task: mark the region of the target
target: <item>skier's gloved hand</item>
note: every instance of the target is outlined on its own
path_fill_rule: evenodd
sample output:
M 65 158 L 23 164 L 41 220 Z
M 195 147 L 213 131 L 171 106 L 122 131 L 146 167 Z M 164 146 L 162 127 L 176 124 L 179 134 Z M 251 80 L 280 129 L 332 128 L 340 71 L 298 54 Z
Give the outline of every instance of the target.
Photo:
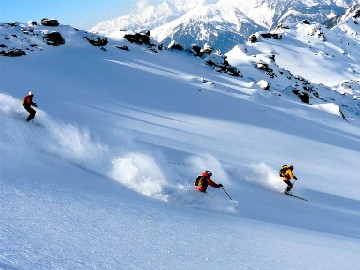
M 220 189 L 222 187 L 224 186 L 221 184 L 218 185 Z
M 297 180 L 297 177 L 296 176 L 292 177 L 296 180 Z
M 37 104 L 35 103 L 32 105 L 35 107 L 37 107 Z

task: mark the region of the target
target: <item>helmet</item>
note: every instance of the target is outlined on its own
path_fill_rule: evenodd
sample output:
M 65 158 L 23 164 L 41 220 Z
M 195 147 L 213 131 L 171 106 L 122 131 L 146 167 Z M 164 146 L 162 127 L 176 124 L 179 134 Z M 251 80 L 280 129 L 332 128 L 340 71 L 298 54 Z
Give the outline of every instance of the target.
M 28 95 L 30 95 L 28 96 L 34 95 L 32 91 L 29 91 Z
M 206 170 L 205 172 L 210 178 L 212 175 L 212 173 L 210 171 Z

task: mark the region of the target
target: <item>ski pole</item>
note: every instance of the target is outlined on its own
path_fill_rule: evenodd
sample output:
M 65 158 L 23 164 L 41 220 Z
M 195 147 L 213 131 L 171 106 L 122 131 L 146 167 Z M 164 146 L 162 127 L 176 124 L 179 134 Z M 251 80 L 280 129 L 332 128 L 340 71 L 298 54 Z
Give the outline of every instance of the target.
M 233 200 L 229 194 L 228 194 L 224 188 L 223 186 L 222 189 L 223 189 L 225 193 L 230 199 L 230 200 L 234 201 Z
M 16 115 L 19 116 L 25 113 L 26 112 L 22 112 L 18 114 Z

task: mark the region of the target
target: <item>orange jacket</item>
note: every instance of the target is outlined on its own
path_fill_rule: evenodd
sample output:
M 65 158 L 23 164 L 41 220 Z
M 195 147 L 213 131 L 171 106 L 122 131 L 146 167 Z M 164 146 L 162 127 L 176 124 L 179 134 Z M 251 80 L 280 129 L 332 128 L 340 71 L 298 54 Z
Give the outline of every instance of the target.
M 206 178 L 204 179 L 206 180 L 205 182 L 204 180 L 202 185 L 195 186 L 195 189 L 202 192 L 206 192 L 206 190 L 209 185 L 215 188 L 219 188 L 220 186 L 221 185 L 217 184 L 211 180 L 211 178 L 204 172 L 200 175 Z

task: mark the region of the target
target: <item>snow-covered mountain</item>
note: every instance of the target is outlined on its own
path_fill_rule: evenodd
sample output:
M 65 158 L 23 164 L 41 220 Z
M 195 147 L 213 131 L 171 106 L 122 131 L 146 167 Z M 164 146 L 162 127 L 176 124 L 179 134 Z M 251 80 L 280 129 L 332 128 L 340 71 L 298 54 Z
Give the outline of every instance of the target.
M 224 55 L 208 47 L 183 50 L 178 46 L 166 49 L 146 35 L 126 32 L 114 40 L 62 25 L 55 21 L 0 24 L 0 269 L 11 269 L 215 269 L 359 269 L 360 176 L 360 117 L 359 112 L 360 80 L 359 18 L 355 10 L 330 30 L 320 24 L 308 22 L 284 23 L 272 31 L 259 31 Z M 282 194 L 285 185 L 277 173 L 282 164 L 294 164 L 297 178 L 292 192 L 309 200 L 305 201 Z M 193 190 L 194 178 L 205 169 L 213 171 L 213 181 L 223 184 L 225 189 L 209 189 L 207 194 L 199 194 Z M 29 90 L 34 92 L 37 112 L 34 123 L 24 121 L 27 115 L 20 102 Z
M 91 29 L 91 31 L 104 35 L 122 30 L 130 30 L 147 29 L 145 30 L 153 29 L 168 22 L 181 16 L 190 10 L 200 5 L 199 1 L 166 1 L 158 5 L 145 7 L 146 8 L 139 9 L 128 15 L 122 16 L 118 18 L 99 23 Z
M 352 0 L 336 1 L 338 0 L 324 1 L 290 0 L 286 1 L 272 0 L 255 0 L 243 1 L 219 0 L 216 1 L 166 1 L 159 5 L 147 7 L 146 9 L 137 11 L 129 15 L 105 22 L 100 23 L 91 29 L 92 32 L 114 36 L 120 30 L 128 30 L 145 29 L 150 30 L 153 38 L 166 45 L 174 41 L 189 47 L 193 42 L 202 47 L 206 43 L 223 52 L 227 52 L 238 44 L 244 42 L 250 34 L 262 30 L 274 29 L 279 23 L 293 23 L 305 20 L 312 22 L 322 23 L 338 15 L 344 14 L 345 10 L 354 5 L 357 1 Z

